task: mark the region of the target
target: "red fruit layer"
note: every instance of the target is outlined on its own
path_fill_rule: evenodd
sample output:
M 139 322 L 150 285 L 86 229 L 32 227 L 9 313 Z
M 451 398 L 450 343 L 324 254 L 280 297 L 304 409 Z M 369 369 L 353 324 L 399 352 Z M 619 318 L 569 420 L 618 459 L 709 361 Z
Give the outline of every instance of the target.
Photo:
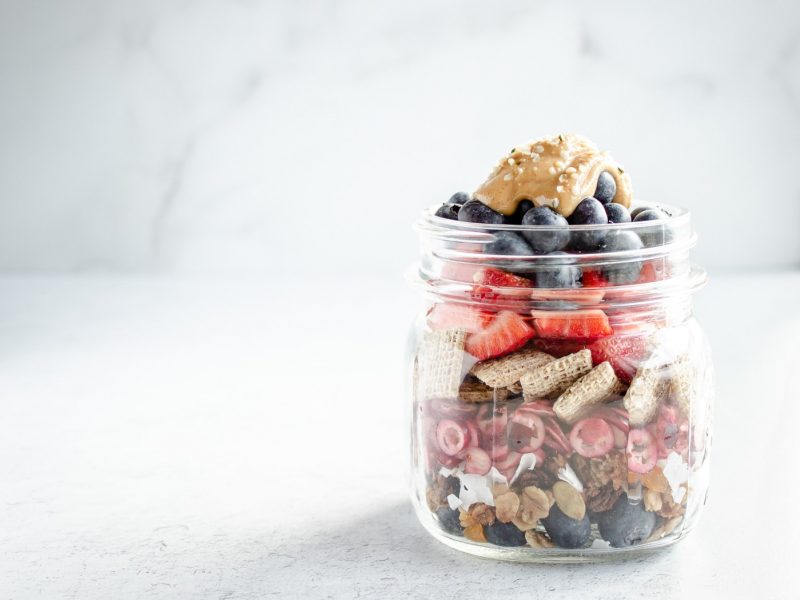
M 480 360 L 486 359 L 503 355 L 518 349 L 526 344 L 535 334 L 534 329 L 528 325 L 523 317 L 512 311 L 501 311 L 483 331 L 471 334 L 467 337 L 465 345 L 466 351 Z
M 555 339 L 595 339 L 610 335 L 613 333 L 607 317 L 603 311 L 598 309 L 589 309 L 585 310 L 561 311 L 531 311 L 534 318 L 534 325 L 536 332 L 540 338 Z
M 647 357 L 648 347 L 647 338 L 639 336 L 618 336 L 614 335 L 597 340 L 587 347 L 591 351 L 593 363 L 598 364 L 607 361 L 611 364 L 620 379 L 629 383 L 632 379 L 641 363 Z
M 443 303 L 438 303 L 432 307 L 428 314 L 428 325 L 433 330 L 439 330 L 455 328 L 465 329 L 468 332 L 473 333 L 483 330 L 491 321 L 493 317 L 491 313 L 479 310 L 463 304 Z

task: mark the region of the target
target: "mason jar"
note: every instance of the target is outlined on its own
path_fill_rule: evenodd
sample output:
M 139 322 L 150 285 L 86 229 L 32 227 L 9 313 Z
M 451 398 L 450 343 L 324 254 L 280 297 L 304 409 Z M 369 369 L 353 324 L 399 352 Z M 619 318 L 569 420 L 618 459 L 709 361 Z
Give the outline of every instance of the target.
M 592 560 L 669 546 L 688 534 L 698 521 L 708 490 L 713 374 L 708 342 L 692 313 L 692 296 L 706 281 L 705 271 L 690 262 L 690 251 L 696 240 L 688 210 L 662 204 L 667 219 L 597 226 L 587 225 L 556 227 L 475 224 L 437 217 L 434 208 L 425 211 L 417 225 L 421 241 L 421 257 L 409 278 L 424 295 L 424 305 L 411 332 L 408 356 L 411 411 L 412 501 L 421 524 L 440 542 L 475 555 L 515 561 Z M 570 240 L 592 238 L 597 251 L 522 255 L 509 254 L 504 239 L 509 232 L 525 236 L 570 236 Z M 642 241 L 632 246 L 616 242 L 633 236 Z

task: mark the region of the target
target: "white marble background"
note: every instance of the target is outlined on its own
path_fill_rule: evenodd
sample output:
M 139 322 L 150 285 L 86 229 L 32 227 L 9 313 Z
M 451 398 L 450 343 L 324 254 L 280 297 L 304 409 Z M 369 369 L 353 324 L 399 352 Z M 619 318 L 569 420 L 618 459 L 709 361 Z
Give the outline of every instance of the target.
M 682 203 L 693 208 L 702 240 L 696 258 L 714 268 L 775 268 L 800 264 L 800 143 L 800 3 L 758 0 L 700 2 L 420 1 L 209 1 L 1 0 L 0 5 L 0 267 L 3 271 L 308 274 L 369 269 L 384 274 L 400 271 L 417 253 L 410 225 L 419 209 L 461 188 L 474 189 L 498 156 L 519 140 L 559 130 L 582 131 L 612 151 L 630 170 L 639 198 Z

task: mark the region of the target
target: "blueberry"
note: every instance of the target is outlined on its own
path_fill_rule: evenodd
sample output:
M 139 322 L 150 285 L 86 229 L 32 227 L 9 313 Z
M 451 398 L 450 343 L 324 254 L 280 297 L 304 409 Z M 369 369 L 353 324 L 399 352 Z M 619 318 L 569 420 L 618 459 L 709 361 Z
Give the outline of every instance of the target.
M 645 247 L 652 247 L 665 244 L 672 241 L 672 232 L 668 225 L 665 223 L 644 227 L 640 232 L 640 236 Z M 669 218 L 666 213 L 658 209 L 646 209 L 637 213 L 632 222 L 640 223 L 665 221 Z
M 469 200 L 463 205 L 459 211 L 458 218 L 460 221 L 476 223 L 491 224 L 502 224 L 507 223 L 509 219 L 504 215 L 495 211 L 489 207 L 477 200 Z
M 633 216 L 633 221 L 637 222 L 659 220 L 667 219 L 669 217 L 663 211 L 653 208 L 649 208 L 651 209 L 637 210 L 636 214 L 637 215 Z
M 642 267 L 642 262 L 635 260 L 633 261 L 625 262 L 608 265 L 602 268 L 602 275 L 607 281 L 619 285 L 634 283 L 639 277 Z M 632 250 L 639 250 L 644 246 L 638 235 L 632 231 L 622 230 L 610 231 L 605 240 L 603 250 L 605 252 L 612 252 Z
M 553 505 L 550 509 L 549 515 L 541 521 L 548 535 L 555 544 L 564 548 L 579 548 L 586 545 L 591 535 L 591 525 L 587 514 L 582 520 L 573 519 L 567 516 L 559 509 L 557 505 Z
M 519 203 L 514 213 L 511 218 L 511 221 L 516 224 L 521 224 L 523 216 L 535 206 L 533 202 L 527 199 L 522 199 Z
M 636 216 L 640 213 L 647 210 L 651 210 L 654 208 L 653 207 L 645 205 L 641 206 L 639 206 L 635 208 L 631 209 L 630 213 L 631 219 L 635 219 Z
M 522 546 L 526 544 L 525 534 L 517 528 L 513 523 L 504 523 L 496 521 L 493 525 L 484 527 L 484 533 L 487 541 L 495 545 L 502 546 Z
M 656 517 L 654 513 L 645 510 L 642 503 L 631 505 L 627 497 L 624 493 L 610 510 L 596 515 L 600 535 L 614 547 L 626 547 L 642 543 L 651 535 L 656 523 Z
M 436 511 L 437 518 L 442 529 L 449 533 L 456 535 L 461 535 L 463 531 L 459 518 L 459 510 L 452 510 L 447 507 L 442 507 Z
M 552 266 L 538 270 L 536 274 L 536 281 L 537 287 L 548 288 L 571 288 L 580 286 L 580 282 L 581 272 L 578 266 L 569 264 L 553 264 Z M 566 252 L 557 251 L 549 254 L 548 256 L 560 255 L 569 256 Z
M 462 205 L 470 200 L 470 195 L 465 192 L 457 192 L 451 196 L 447 203 L 453 204 Z
M 604 225 L 608 223 L 608 219 L 603 205 L 594 198 L 590 197 L 582 200 L 575 209 L 569 219 L 570 223 L 576 225 Z M 600 231 L 576 231 L 572 233 L 571 246 L 577 250 L 582 251 L 592 251 L 597 249 L 601 246 L 607 231 Z
M 594 197 L 603 204 L 607 204 L 613 201 L 616 193 L 616 181 L 610 173 L 603 171 L 599 175 L 595 192 Z
M 495 240 L 485 246 L 487 254 L 514 255 L 532 255 L 533 251 L 527 242 L 521 236 L 516 233 L 507 231 L 497 231 L 493 233 Z
M 613 202 L 605 205 L 605 209 L 609 224 L 610 223 L 626 223 L 631 222 L 631 217 L 627 209 L 622 205 Z
M 457 204 L 449 203 L 444 204 L 436 211 L 435 216 L 453 220 L 458 220 L 458 215 L 461 207 Z
M 557 229 L 533 230 L 526 231 L 522 233 L 536 253 L 545 254 L 556 250 L 560 250 L 566 246 L 570 238 L 567 220 L 561 215 L 547 207 L 537 207 L 526 212 L 522 219 L 521 224 L 528 226 L 539 226 Z

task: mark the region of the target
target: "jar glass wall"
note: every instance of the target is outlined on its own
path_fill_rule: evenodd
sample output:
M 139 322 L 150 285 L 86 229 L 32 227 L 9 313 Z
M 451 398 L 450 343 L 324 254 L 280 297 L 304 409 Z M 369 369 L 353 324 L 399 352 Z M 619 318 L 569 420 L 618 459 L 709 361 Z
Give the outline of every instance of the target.
M 420 521 L 438 540 L 472 554 L 519 561 L 585 560 L 661 547 L 679 540 L 696 524 L 708 490 L 713 374 L 707 342 L 691 311 L 691 294 L 705 282 L 705 273 L 689 262 L 689 251 L 695 240 L 688 212 L 669 206 L 670 221 L 569 227 L 569 236 L 636 234 L 644 246 L 633 250 L 517 256 L 496 252 L 506 232 L 525 232 L 521 225 L 478 225 L 439 218 L 428 210 L 418 225 L 422 243 L 422 258 L 410 278 L 424 293 L 425 303 L 412 332 L 408 361 L 412 409 L 412 498 Z

